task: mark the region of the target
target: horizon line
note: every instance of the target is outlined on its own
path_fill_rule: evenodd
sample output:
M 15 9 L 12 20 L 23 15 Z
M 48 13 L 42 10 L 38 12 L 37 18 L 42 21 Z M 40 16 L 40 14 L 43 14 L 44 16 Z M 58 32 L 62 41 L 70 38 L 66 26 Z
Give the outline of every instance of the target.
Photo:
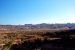
M 75 24 L 75 23 L 35 23 L 37 24 L 31 23 L 27 23 L 23 24 L 0 24 L 1 25 L 21 25 L 30 24 L 34 25 L 41 24 Z

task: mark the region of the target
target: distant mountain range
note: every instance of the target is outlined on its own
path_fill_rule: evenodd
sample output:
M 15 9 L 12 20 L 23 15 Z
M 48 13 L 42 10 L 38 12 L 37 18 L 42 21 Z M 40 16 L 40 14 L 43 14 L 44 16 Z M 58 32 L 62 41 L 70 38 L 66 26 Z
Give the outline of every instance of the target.
M 62 28 L 67 28 L 65 29 L 70 28 L 75 28 L 75 23 L 71 23 L 63 24 L 49 24 L 44 23 L 40 24 L 37 24 L 33 25 L 35 24 L 31 24 L 19 25 L 0 25 L 0 31 L 2 29 L 6 29 L 4 30 L 9 29 L 49 29 Z
M 25 24 L 25 27 L 36 28 L 46 28 L 50 29 L 53 28 L 51 29 L 56 28 L 75 28 L 75 23 L 71 23 L 63 24 L 49 24 L 43 23 L 41 24 L 35 24 L 37 25 L 29 24 Z

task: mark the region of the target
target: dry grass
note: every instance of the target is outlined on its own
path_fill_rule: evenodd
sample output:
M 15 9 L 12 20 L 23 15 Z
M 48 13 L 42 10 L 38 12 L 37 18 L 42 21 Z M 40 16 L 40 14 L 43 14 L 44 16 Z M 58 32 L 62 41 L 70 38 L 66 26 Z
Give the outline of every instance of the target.
M 16 33 L 14 34 L 18 33 L 18 37 L 23 39 L 24 38 L 26 40 L 38 39 L 38 38 L 42 39 L 44 38 L 40 35 L 47 33 L 45 32 L 58 32 L 66 30 L 70 30 L 68 29 L 26 29 L 22 30 L 0 30 L 0 44 L 6 43 L 11 40 L 7 38 L 7 35 L 11 35 L 12 33 Z

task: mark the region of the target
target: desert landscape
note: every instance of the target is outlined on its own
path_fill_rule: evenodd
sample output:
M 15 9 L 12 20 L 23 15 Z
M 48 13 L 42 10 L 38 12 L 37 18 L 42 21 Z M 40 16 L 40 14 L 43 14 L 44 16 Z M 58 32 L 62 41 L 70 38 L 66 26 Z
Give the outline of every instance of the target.
M 75 46 L 74 44 L 75 40 L 75 29 L 71 27 L 74 27 L 74 25 L 70 27 L 70 24 L 69 27 L 65 26 L 66 27 L 62 27 L 62 24 L 61 27 L 57 27 L 58 26 L 60 25 L 56 25 L 56 28 L 54 27 L 55 28 L 50 27 L 52 28 L 47 28 L 46 26 L 47 24 L 44 25 L 43 23 L 44 26 L 39 28 L 38 29 L 39 26 L 36 27 L 38 28 L 35 27 L 36 28 L 31 28 L 34 26 L 30 25 L 31 26 L 27 25 L 29 26 L 25 25 L 27 26 L 22 25 L 24 26 L 19 26 L 15 25 L 17 26 L 11 25 L 1 25 L 0 28 L 0 36 L 1 34 L 0 39 L 0 49 L 3 50 L 1 49 L 5 50 L 3 49 L 8 50 L 74 50 L 75 49 L 74 45 Z
M 75 0 L 0 0 L 0 50 L 75 50 Z

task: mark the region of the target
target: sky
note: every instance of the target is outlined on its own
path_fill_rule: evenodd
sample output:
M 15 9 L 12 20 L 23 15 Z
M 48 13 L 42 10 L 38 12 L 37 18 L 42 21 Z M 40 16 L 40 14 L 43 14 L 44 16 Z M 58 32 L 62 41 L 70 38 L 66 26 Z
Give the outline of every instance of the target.
M 0 24 L 32 24 L 47 23 L 75 23 L 75 0 L 0 0 Z

